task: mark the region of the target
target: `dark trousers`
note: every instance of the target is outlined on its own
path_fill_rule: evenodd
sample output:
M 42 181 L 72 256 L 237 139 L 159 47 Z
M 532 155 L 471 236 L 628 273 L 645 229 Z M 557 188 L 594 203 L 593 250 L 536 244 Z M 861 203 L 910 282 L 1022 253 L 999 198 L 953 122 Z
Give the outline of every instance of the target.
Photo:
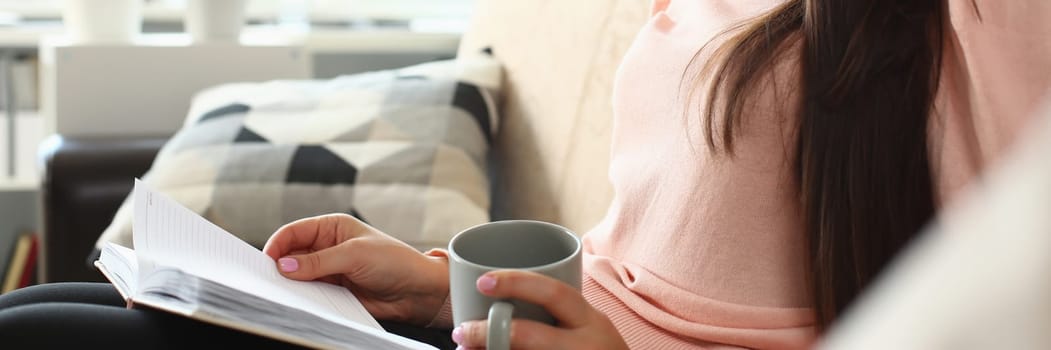
M 5 349 L 42 348 L 101 348 L 106 347 L 155 349 L 178 348 L 213 348 L 218 344 L 235 344 L 235 348 L 272 349 L 302 349 L 299 346 L 197 321 L 165 312 L 147 309 L 128 309 L 120 296 L 110 284 L 68 282 L 31 286 L 0 295 L 0 339 Z M 438 330 L 380 321 L 381 325 L 388 331 L 434 345 L 442 349 L 452 349 L 456 346 L 451 340 L 449 331 Z

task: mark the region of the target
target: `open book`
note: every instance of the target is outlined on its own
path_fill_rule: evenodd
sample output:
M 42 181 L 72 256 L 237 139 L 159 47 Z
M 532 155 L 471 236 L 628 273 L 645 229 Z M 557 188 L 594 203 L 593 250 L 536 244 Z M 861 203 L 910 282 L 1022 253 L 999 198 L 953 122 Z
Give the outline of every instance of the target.
M 385 331 L 350 291 L 345 288 L 321 282 L 294 281 L 279 275 L 272 259 L 259 250 L 136 179 L 133 194 L 133 250 L 111 243 L 104 246 L 95 265 L 118 290 L 131 307 L 150 307 L 218 325 L 313 348 L 330 349 L 436 349 L 429 345 Z

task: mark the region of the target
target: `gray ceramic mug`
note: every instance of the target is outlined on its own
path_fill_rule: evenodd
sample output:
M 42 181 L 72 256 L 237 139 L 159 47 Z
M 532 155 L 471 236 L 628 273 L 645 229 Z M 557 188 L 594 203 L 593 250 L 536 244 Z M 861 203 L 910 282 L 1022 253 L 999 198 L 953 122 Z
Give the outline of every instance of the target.
M 467 321 L 488 320 L 487 350 L 508 350 L 510 341 L 509 336 L 511 318 L 523 318 L 553 324 L 556 320 L 540 306 L 517 300 L 496 300 L 483 295 L 476 288 L 476 280 L 488 271 L 511 269 L 530 271 L 553 277 L 580 291 L 582 275 L 581 257 L 582 245 L 578 236 L 566 228 L 546 222 L 526 220 L 506 220 L 477 225 L 459 233 L 450 241 L 448 249 L 450 257 L 450 289 L 454 323 L 458 325 Z

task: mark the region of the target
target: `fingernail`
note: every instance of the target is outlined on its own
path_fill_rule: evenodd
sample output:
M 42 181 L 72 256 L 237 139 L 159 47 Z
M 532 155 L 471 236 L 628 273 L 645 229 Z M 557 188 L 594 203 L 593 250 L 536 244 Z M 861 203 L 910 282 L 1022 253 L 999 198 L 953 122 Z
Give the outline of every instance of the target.
M 497 281 L 493 276 L 484 275 L 477 280 L 477 288 L 481 291 L 487 292 L 495 289 Z
M 462 342 L 464 337 L 462 326 L 455 327 L 451 334 L 451 337 L 454 342 L 458 344 Z M 457 347 L 458 350 L 462 347 Z
M 278 260 L 278 264 L 281 271 L 286 272 L 294 272 L 298 270 L 299 266 L 298 261 L 293 258 L 285 257 Z
M 455 350 L 465 350 L 467 349 L 462 346 L 458 345 Z

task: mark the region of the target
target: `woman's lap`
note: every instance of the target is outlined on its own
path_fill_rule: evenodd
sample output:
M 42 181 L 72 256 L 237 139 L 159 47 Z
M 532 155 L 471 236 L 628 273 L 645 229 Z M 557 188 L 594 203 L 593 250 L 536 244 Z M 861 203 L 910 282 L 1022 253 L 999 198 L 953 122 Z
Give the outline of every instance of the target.
M 217 343 L 236 344 L 247 347 L 273 349 L 296 349 L 302 347 L 197 321 L 169 313 L 146 309 L 129 309 L 124 307 L 124 301 L 109 283 L 53 283 L 28 287 L 0 295 L 0 331 L 6 344 L 18 347 L 90 347 L 110 345 L 157 348 L 181 348 L 213 345 Z M 455 348 L 447 332 L 388 322 L 380 322 L 389 331 L 445 348 Z
M 124 302 L 119 294 L 112 285 L 105 283 L 79 282 L 65 282 L 36 285 L 12 291 L 0 296 L 0 311 L 14 306 L 52 302 L 83 303 L 100 305 L 123 306 Z

